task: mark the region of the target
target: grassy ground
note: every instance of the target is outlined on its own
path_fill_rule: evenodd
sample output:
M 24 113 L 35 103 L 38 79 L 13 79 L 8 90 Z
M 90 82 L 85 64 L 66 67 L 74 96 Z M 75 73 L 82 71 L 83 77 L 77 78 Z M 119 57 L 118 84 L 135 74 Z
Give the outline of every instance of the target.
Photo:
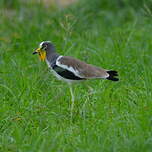
M 1 2 L 0 37 L 0 152 L 7 152 L 71 152 L 75 151 L 80 152 L 152 152 L 152 95 L 151 91 L 152 85 L 152 50 L 152 13 L 150 9 L 151 3 L 135 3 L 127 1 L 123 4 L 118 1 L 108 1 L 104 0 L 101 2 L 96 0 L 92 2 L 77 4 L 72 7 L 58 10 L 53 7 L 46 8 L 41 4 L 20 2 L 16 0 L 12 4 Z M 44 40 L 51 40 L 56 46 L 59 53 L 76 57 L 89 63 L 109 69 L 119 70 L 120 80 L 118 83 L 102 80 L 89 81 L 84 84 L 75 86 L 76 104 L 73 119 L 70 118 L 70 94 L 68 86 L 54 78 L 49 71 L 45 63 L 39 61 L 37 56 L 32 55 L 33 50 L 38 47 L 38 44 Z

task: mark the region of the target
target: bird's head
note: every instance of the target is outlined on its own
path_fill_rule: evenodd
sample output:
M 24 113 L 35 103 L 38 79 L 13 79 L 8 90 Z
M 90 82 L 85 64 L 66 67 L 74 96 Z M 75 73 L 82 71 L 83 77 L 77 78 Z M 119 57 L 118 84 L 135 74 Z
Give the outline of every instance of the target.
M 53 44 L 49 41 L 44 41 L 39 44 L 39 48 L 34 51 L 33 54 L 38 54 L 41 60 L 44 61 L 45 60 L 48 53 L 51 53 L 55 51 L 55 48 Z

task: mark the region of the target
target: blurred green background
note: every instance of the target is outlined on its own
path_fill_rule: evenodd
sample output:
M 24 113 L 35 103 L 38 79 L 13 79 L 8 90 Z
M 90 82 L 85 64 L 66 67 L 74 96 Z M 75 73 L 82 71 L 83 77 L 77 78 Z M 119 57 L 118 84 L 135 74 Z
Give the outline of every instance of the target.
M 0 0 L 0 102 L 1 106 L 0 111 L 0 152 L 7 152 L 72 152 L 74 151 L 81 152 L 152 152 L 152 146 L 152 69 L 152 0 L 80 0 L 70 0 L 66 1 L 56 0 Z M 120 77 L 120 81 L 116 83 L 104 80 L 97 80 L 75 85 L 74 89 L 76 100 L 73 118 L 70 117 L 70 108 L 71 100 L 68 86 L 54 78 L 44 62 L 40 62 L 37 56 L 33 56 L 32 53 L 38 46 L 40 42 L 45 40 L 49 40 L 53 42 L 60 54 L 72 56 L 80 59 L 92 64 L 108 69 L 118 70 Z

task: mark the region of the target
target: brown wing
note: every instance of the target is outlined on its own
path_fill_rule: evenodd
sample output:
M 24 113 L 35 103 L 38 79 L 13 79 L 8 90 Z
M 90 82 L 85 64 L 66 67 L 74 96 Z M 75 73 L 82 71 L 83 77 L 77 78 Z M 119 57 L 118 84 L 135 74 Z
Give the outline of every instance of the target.
M 58 59 L 58 65 L 62 66 L 62 68 L 66 68 L 67 70 L 71 70 L 70 71 L 75 73 L 75 75 L 80 76 L 82 78 L 89 78 L 87 79 L 96 78 L 106 78 L 110 75 L 107 72 L 107 70 L 91 65 L 79 60 L 69 56 L 64 56 Z

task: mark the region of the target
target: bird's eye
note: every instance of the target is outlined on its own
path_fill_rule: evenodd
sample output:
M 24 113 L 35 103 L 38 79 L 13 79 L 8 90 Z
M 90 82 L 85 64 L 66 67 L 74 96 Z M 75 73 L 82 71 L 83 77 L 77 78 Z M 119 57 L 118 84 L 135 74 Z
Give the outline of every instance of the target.
M 47 45 L 43 45 L 42 49 L 45 50 L 47 47 Z

